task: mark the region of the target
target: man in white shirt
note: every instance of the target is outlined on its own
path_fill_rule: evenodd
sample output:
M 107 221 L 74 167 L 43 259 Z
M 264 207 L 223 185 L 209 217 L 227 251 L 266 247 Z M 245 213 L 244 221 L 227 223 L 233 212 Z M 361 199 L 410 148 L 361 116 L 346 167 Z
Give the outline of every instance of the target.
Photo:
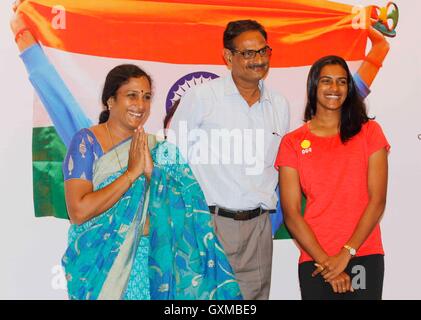
M 266 30 L 257 22 L 251 20 L 231 21 L 225 30 L 223 56 L 231 72 L 228 76 L 214 80 L 192 88 L 183 96 L 172 120 L 170 128 L 174 134 L 168 139 L 177 144 L 191 166 L 194 173 L 203 190 L 210 212 L 215 215 L 213 220 L 215 231 L 225 250 L 239 282 L 244 299 L 268 299 L 270 290 L 272 255 L 272 238 L 269 212 L 276 209 L 277 197 L 275 190 L 278 180 L 277 173 L 273 166 L 281 137 L 287 132 L 289 125 L 289 113 L 286 99 L 265 87 L 263 81 L 269 69 L 269 63 L 272 49 L 268 46 Z

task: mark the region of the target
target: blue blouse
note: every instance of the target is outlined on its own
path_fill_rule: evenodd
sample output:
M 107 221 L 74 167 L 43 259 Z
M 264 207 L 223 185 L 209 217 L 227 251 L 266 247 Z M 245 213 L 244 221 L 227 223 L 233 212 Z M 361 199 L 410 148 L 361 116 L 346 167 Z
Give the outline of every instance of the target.
M 68 151 L 63 163 L 63 170 L 64 180 L 75 179 L 82 179 L 92 181 L 93 179 L 93 165 L 94 161 L 103 155 L 103 151 L 94 134 L 88 129 L 84 128 L 77 132 L 72 139 L 68 148 Z

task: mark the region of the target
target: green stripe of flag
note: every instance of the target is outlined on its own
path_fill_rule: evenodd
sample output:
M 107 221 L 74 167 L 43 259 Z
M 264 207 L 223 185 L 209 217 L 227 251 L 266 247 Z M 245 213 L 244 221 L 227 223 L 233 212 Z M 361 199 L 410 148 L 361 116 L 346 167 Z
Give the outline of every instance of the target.
M 278 229 L 275 234 L 274 239 L 280 240 L 283 239 L 293 239 L 286 226 L 284 222 Z M 301 209 L 301 213 L 304 217 L 304 212 L 306 205 L 306 199 L 303 194 L 301 204 L 302 211 Z
M 68 219 L 67 209 L 65 204 L 63 175 L 62 170 L 62 165 L 66 152 L 66 148 L 57 133 L 54 127 L 42 127 L 40 128 L 33 128 L 33 139 L 32 143 L 33 159 L 33 186 L 34 206 L 35 216 L 38 217 L 52 216 L 64 219 Z

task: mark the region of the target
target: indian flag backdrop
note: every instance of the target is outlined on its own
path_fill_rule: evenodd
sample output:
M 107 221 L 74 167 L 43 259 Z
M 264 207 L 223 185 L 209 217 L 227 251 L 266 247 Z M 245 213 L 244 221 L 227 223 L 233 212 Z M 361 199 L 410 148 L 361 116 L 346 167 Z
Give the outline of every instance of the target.
M 297 0 L 256 0 L 250 1 L 228 0 L 143 1 L 115 0 L 92 1 L 88 0 L 27 0 L 19 8 L 26 18 L 36 36 L 44 46 L 44 50 L 87 115 L 96 123 L 101 109 L 100 97 L 105 76 L 111 68 L 122 63 L 136 63 L 152 76 L 154 95 L 151 116 L 145 129 L 153 133 L 162 128 L 162 122 L 168 103 L 193 85 L 227 73 L 222 56 L 222 37 L 226 24 L 231 20 L 254 19 L 264 25 L 268 33 L 268 41 L 273 50 L 271 61 L 271 70 L 266 80 L 268 86 L 286 96 L 290 103 L 292 129 L 300 125 L 303 114 L 306 78 L 310 65 L 321 56 L 332 54 L 340 55 L 350 62 L 350 67 L 355 71 L 365 53 L 367 37 L 365 29 L 354 29 L 352 25 L 358 13 L 352 6 L 331 1 Z M 35 216 L 51 216 L 67 218 L 64 196 L 61 166 L 66 150 L 41 102 L 35 96 L 33 139 L 33 171 Z M 283 228 L 276 235 L 281 238 L 288 235 Z

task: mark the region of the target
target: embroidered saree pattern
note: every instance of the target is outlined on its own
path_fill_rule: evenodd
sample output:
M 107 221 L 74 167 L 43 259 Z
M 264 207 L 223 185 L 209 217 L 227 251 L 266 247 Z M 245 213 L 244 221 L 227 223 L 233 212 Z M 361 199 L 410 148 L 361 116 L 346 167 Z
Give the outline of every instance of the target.
M 150 236 L 151 248 L 149 261 L 151 284 L 151 299 L 242 299 L 240 289 L 228 260 L 213 230 L 212 219 L 202 191 L 190 168 L 183 160 L 176 147 L 166 142 L 159 144 L 152 152 L 155 165 L 150 187 L 150 202 L 149 206 L 150 222 Z

